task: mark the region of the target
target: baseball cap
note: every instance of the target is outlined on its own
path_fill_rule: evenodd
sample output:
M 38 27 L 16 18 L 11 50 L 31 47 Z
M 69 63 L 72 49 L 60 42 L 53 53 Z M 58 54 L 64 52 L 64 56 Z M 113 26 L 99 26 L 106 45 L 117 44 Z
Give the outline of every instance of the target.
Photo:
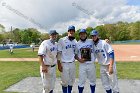
M 68 31 L 71 30 L 75 30 L 75 26 L 72 25 L 68 27 Z
M 92 35 L 98 35 L 98 32 L 95 30 L 91 30 L 93 31 L 89 34 Z
M 79 33 L 86 33 L 86 29 L 80 29 Z
M 55 31 L 57 30 L 50 30 L 49 35 L 54 35 L 59 34 Z

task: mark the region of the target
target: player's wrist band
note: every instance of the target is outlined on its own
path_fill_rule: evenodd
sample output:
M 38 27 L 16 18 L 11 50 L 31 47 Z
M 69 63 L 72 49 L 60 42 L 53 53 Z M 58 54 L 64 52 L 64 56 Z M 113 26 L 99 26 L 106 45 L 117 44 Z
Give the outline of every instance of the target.
M 114 52 L 111 52 L 109 55 L 110 58 L 114 59 Z

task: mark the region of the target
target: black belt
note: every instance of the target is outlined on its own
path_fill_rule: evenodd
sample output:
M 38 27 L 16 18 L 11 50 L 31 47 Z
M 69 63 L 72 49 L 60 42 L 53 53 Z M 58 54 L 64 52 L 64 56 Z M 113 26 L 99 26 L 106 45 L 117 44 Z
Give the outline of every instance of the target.
M 55 67 L 57 65 L 55 64 L 53 65 L 47 65 L 45 66 L 51 67 Z
M 72 62 L 61 62 L 64 63 L 74 63 Z

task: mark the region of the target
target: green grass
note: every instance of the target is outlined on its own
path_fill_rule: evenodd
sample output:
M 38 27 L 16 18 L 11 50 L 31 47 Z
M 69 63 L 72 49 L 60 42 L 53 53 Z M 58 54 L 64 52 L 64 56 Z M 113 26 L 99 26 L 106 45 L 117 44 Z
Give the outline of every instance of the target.
M 35 76 L 39 76 L 39 64 L 36 62 L 0 62 L 0 93 L 4 93 L 1 91 L 7 88 L 11 85 L 16 83 L 21 80 L 27 77 Z
M 4 50 L 0 50 L 0 58 L 36 58 L 37 56 L 37 51 L 33 52 L 32 52 L 31 48 L 23 48 L 21 49 L 14 49 L 14 53 L 12 55 L 10 54 L 8 49 Z M 37 49 L 36 48 L 36 50 L 37 50 Z
M 140 62 L 128 62 L 120 63 L 122 62 L 118 63 L 117 64 L 118 78 L 125 79 L 136 79 L 140 80 Z
M 136 79 L 140 80 L 140 62 L 117 62 L 116 65 L 117 69 L 117 73 L 118 79 Z M 100 67 L 98 63 L 96 63 L 96 73 L 98 79 L 100 76 Z
M 0 93 L 7 93 L 2 91 L 3 90 L 9 87 L 9 86 L 14 84 L 27 77 L 31 77 L 33 76 L 38 77 L 40 76 L 39 71 L 39 63 L 37 62 L 0 62 Z M 129 63 L 123 62 L 119 62 L 118 64 L 117 62 L 118 78 L 121 79 L 119 78 L 124 79 L 139 79 L 140 81 L 140 70 L 139 65 L 140 67 L 140 62 L 127 62 Z M 96 62 L 96 73 L 98 78 L 100 77 L 99 72 L 99 66 Z M 76 77 L 78 77 L 78 65 L 79 65 L 77 61 L 76 63 Z M 60 77 L 60 74 L 58 70 L 57 71 L 57 77 Z

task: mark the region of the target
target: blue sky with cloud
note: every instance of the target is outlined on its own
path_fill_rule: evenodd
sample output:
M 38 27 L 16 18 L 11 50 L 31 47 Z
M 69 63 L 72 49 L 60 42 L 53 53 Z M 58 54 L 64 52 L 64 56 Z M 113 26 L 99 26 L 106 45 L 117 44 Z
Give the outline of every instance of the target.
M 2 24 L 8 29 L 12 26 L 15 28 L 24 28 L 33 27 L 39 29 L 39 31 L 44 32 L 48 31 L 47 32 L 51 29 L 55 29 L 60 33 L 66 32 L 69 25 L 75 25 L 77 29 L 81 28 L 85 28 L 89 26 L 95 27 L 95 26 L 108 23 L 114 23 L 119 21 L 123 21 L 130 22 L 140 21 L 140 4 L 139 0 L 0 0 L 0 24 Z
M 127 0 L 127 4 L 129 5 L 140 6 L 140 0 Z

